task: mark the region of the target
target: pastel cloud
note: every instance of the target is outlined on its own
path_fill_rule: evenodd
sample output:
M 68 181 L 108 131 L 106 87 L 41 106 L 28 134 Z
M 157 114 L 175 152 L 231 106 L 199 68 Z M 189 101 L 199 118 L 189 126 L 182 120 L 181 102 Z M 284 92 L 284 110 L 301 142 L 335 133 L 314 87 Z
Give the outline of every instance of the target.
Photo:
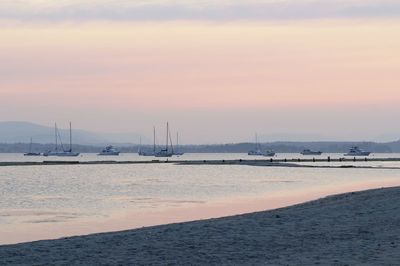
M 53 21 L 76 20 L 115 20 L 128 21 L 181 20 L 215 20 L 220 21 L 243 20 L 290 19 L 357 17 L 400 17 L 400 3 L 396 0 L 330 0 L 313 0 L 242 0 L 230 1 L 226 0 L 218 1 L 214 0 L 186 1 L 154 0 L 146 1 L 142 0 L 130 1 L 86 0 L 61 0 L 57 1 L 49 0 L 15 0 L 2 2 L 0 9 L 0 18 L 5 19 L 30 20 L 49 20 Z

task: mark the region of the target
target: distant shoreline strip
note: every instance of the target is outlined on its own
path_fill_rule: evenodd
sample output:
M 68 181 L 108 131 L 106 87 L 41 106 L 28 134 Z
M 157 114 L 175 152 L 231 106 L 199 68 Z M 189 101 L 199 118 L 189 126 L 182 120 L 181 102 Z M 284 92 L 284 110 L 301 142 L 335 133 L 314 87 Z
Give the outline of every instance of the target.
M 331 158 L 327 158 L 297 159 L 272 159 L 248 160 L 244 159 L 216 160 L 159 160 L 137 161 L 116 161 L 112 160 L 108 161 L 52 161 L 48 160 L 39 162 L 0 162 L 0 166 L 35 166 L 58 165 L 94 165 L 117 164 L 156 164 L 165 163 L 181 165 L 239 165 L 262 166 L 289 167 L 304 167 L 311 168 L 309 167 L 320 168 L 349 168 L 353 167 L 357 168 L 390 169 L 400 169 L 400 167 L 378 167 L 366 166 L 344 165 L 339 166 L 315 165 L 304 165 L 298 163 L 329 162 L 351 162 L 355 163 L 366 162 L 400 162 L 400 158 L 335 158 Z

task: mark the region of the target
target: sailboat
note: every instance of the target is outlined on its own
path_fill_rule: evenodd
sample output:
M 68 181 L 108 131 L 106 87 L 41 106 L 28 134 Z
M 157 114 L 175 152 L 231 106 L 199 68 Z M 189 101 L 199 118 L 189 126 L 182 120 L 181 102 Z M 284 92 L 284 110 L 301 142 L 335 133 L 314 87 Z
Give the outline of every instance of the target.
M 156 152 L 155 149 L 156 151 L 155 137 L 156 139 L 155 134 L 155 127 L 153 127 L 153 151 L 143 151 L 142 149 L 141 136 L 140 139 L 140 147 L 138 152 L 139 156 L 155 156 Z
M 170 141 L 169 130 L 168 121 L 167 123 L 166 145 L 165 149 L 161 149 L 159 152 L 155 153 L 155 157 L 172 157 L 170 156 L 174 155 L 172 144 L 172 140 L 171 143 L 171 149 L 169 152 L 168 147 L 168 142 Z
M 30 138 L 30 142 L 29 151 L 30 152 L 24 153 L 24 156 L 40 156 L 41 154 L 42 153 L 32 152 L 32 138 Z
M 255 135 L 255 150 L 252 150 L 248 152 L 248 155 L 254 155 L 252 156 L 256 155 L 256 156 L 260 155 L 264 155 L 260 149 L 260 147 L 258 143 L 258 138 L 256 133 Z
M 43 152 L 43 156 L 57 156 L 64 157 L 77 156 L 81 153 L 73 152 L 72 151 L 72 132 L 71 121 L 70 123 L 70 140 L 69 149 L 67 150 L 65 150 L 62 143 L 60 134 L 59 133 L 57 128 L 57 124 L 55 122 L 55 151 L 48 151 L 44 153 Z M 62 150 L 63 151 L 58 151 L 57 139 L 60 138 L 60 142 Z
M 172 154 L 175 155 L 179 156 L 184 154 L 184 152 L 182 152 L 178 151 L 179 143 L 179 136 L 177 132 L 176 139 L 176 148 L 174 153 Z

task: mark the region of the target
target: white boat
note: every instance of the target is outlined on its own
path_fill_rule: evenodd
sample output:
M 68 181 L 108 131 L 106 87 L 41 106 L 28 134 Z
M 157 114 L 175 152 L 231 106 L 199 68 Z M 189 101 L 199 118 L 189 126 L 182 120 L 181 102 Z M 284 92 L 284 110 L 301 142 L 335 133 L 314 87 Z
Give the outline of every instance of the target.
M 262 150 L 257 150 L 253 151 L 254 150 L 250 151 L 249 150 L 248 155 L 256 156 L 260 155 L 258 156 L 265 155 L 260 151 Z
M 24 152 L 24 156 L 40 156 L 41 154 L 42 153 L 32 152 L 32 137 L 30 140 L 29 152 L 25 153 Z
M 320 151 L 313 151 L 309 149 L 305 149 L 300 153 L 303 155 L 320 155 L 323 153 Z
M 166 141 L 166 145 L 165 149 L 161 149 L 160 151 L 155 153 L 155 157 L 170 157 L 175 154 L 174 153 L 171 138 L 170 140 L 169 130 L 168 121 L 167 124 L 167 128 Z M 171 148 L 169 151 L 169 144 L 168 146 L 169 140 L 171 143 Z
M 248 155 L 255 156 L 261 156 L 265 154 L 261 151 L 260 146 L 258 143 L 257 133 L 256 135 L 255 133 L 255 150 L 252 150 L 248 152 Z
M 55 151 L 48 151 L 43 153 L 43 156 L 50 156 L 69 157 L 74 157 L 79 155 L 81 153 L 73 152 L 72 149 L 72 131 L 71 122 L 70 125 L 70 140 L 69 149 L 67 150 L 65 150 L 61 141 L 61 138 L 57 128 L 57 126 L 55 123 Z M 57 139 L 60 138 L 60 144 L 62 151 L 58 151 L 58 146 Z
M 115 149 L 112 145 L 108 145 L 110 146 L 106 146 L 100 153 L 97 154 L 100 155 L 109 155 L 118 156 L 120 152 Z
M 367 151 L 365 151 L 361 149 L 356 146 L 352 146 L 354 147 L 351 147 L 348 153 L 344 154 L 344 156 L 367 156 L 371 153 Z
M 272 150 L 267 150 L 266 152 L 261 155 L 268 157 L 272 157 L 275 156 L 276 153 Z

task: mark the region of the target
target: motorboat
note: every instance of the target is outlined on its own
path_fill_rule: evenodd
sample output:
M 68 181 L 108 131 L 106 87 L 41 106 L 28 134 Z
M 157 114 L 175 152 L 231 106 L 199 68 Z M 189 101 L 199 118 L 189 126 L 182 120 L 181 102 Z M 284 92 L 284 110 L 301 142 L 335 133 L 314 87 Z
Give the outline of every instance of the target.
M 344 156 L 367 156 L 371 153 L 367 151 L 365 151 L 356 146 L 352 146 L 354 147 L 351 147 L 348 153 L 344 154 Z
M 100 153 L 97 154 L 100 155 L 111 155 L 118 156 L 120 152 L 115 149 L 112 145 L 108 145 L 110 146 L 106 146 Z
M 309 149 L 305 149 L 300 153 L 303 155 L 320 155 L 323 153 L 320 151 L 313 151 Z

